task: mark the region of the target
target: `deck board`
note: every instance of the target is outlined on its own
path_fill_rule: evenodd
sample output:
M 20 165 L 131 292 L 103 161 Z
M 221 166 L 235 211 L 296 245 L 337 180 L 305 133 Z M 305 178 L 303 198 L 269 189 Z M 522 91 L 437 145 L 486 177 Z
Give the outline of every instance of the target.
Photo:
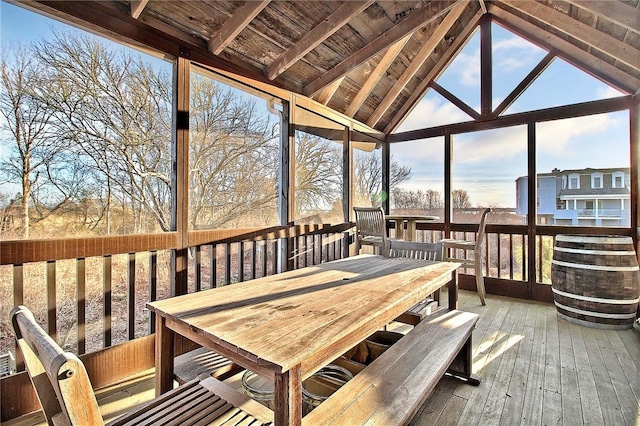
M 558 319 L 553 305 L 488 295 L 486 306 L 481 306 L 475 293 L 460 291 L 459 308 L 482 315 L 473 336 L 474 369 L 482 381 L 479 387 L 465 385 L 447 377 L 443 378 L 411 426 L 487 424 L 564 425 L 602 424 L 607 425 L 640 425 L 640 327 L 627 331 L 607 331 L 578 326 Z M 153 375 L 120 387 L 98 393 L 98 399 L 104 414 L 110 418 L 145 399 L 153 397 Z M 31 416 L 5 423 L 9 425 L 45 424 L 42 417 Z M 445 293 L 441 298 L 446 305 L 447 298 Z M 239 382 L 239 375 L 231 379 Z M 520 381 L 525 384 L 518 388 Z

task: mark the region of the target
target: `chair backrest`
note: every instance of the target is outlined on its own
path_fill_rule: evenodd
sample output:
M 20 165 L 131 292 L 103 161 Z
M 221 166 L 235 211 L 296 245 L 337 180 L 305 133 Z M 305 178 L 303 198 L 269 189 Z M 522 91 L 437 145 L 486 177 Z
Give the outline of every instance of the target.
M 381 207 L 353 207 L 356 219 L 356 232 L 358 238 L 370 237 L 378 237 L 382 238 L 384 247 L 386 244 L 386 223 L 384 211 Z
M 389 257 L 400 258 L 400 257 L 436 261 L 442 260 L 442 243 L 409 242 L 400 240 L 391 240 L 390 243 Z
M 24 306 L 18 306 L 11 311 L 12 325 L 20 348 L 23 354 L 27 369 L 49 424 L 94 425 L 101 425 L 103 422 L 95 395 L 84 365 L 80 359 L 72 353 L 63 351 L 57 343 L 39 326 L 30 310 Z
M 479 249 L 483 242 L 485 237 L 485 232 L 486 218 L 488 214 L 491 210 L 490 208 L 486 208 L 483 212 L 481 218 L 478 230 L 478 236 L 477 234 L 475 249 Z

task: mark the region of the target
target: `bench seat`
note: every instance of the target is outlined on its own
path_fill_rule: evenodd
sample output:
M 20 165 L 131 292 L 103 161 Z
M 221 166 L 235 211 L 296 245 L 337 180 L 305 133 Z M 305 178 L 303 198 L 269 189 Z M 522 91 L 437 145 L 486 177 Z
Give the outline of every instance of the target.
M 399 425 L 406 424 L 416 415 L 439 381 L 448 371 L 471 384 L 479 384 L 478 380 L 471 375 L 471 339 L 472 333 L 479 315 L 457 310 L 440 312 L 419 323 L 401 339 L 309 414 L 303 418 L 303 425 L 346 425 L 350 426 L 363 424 Z M 455 362 L 461 361 L 462 367 L 461 371 L 454 371 L 449 368 Z

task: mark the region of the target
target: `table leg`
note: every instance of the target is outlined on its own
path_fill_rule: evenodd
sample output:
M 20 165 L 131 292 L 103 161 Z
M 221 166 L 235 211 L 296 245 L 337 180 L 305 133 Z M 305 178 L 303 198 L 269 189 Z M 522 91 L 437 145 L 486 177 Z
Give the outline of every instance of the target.
M 458 286 L 457 282 L 458 278 L 458 270 L 456 269 L 452 274 L 451 281 L 447 284 L 448 290 L 448 309 L 450 310 L 457 309 L 458 293 Z
M 302 385 L 300 365 L 297 365 L 288 371 L 275 377 L 274 416 L 274 426 L 281 426 L 288 425 L 295 426 L 300 426 L 302 417 Z
M 155 357 L 155 387 L 156 397 L 172 389 L 173 385 L 174 367 L 173 363 L 174 353 L 174 332 L 166 326 L 166 321 L 164 317 L 156 315 Z

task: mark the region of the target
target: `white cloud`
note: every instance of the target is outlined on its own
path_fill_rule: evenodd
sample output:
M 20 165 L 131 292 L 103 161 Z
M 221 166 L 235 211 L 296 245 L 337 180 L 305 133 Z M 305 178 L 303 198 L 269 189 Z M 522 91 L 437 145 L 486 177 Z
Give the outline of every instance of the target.
M 449 102 L 444 100 L 440 101 L 440 98 L 432 97 L 427 94 L 416 106 L 402 124 L 398 130 L 398 132 L 432 127 L 447 124 L 459 122 L 470 121 L 471 119 L 468 115 Z
M 571 142 L 578 138 L 585 138 L 590 135 L 605 134 L 614 125 L 615 121 L 610 115 L 603 114 L 549 122 L 539 124 L 536 131 L 538 152 L 554 155 L 560 154 L 564 157 L 577 154 L 571 146 Z
M 527 150 L 527 142 L 526 128 L 522 126 L 481 132 L 464 135 L 454 136 L 454 154 L 455 162 L 460 163 L 480 163 L 489 161 L 493 163 L 496 160 L 509 160 Z
M 625 94 L 612 87 L 608 86 L 605 87 L 599 87 L 596 92 L 596 95 L 597 99 L 605 99 L 623 96 Z

